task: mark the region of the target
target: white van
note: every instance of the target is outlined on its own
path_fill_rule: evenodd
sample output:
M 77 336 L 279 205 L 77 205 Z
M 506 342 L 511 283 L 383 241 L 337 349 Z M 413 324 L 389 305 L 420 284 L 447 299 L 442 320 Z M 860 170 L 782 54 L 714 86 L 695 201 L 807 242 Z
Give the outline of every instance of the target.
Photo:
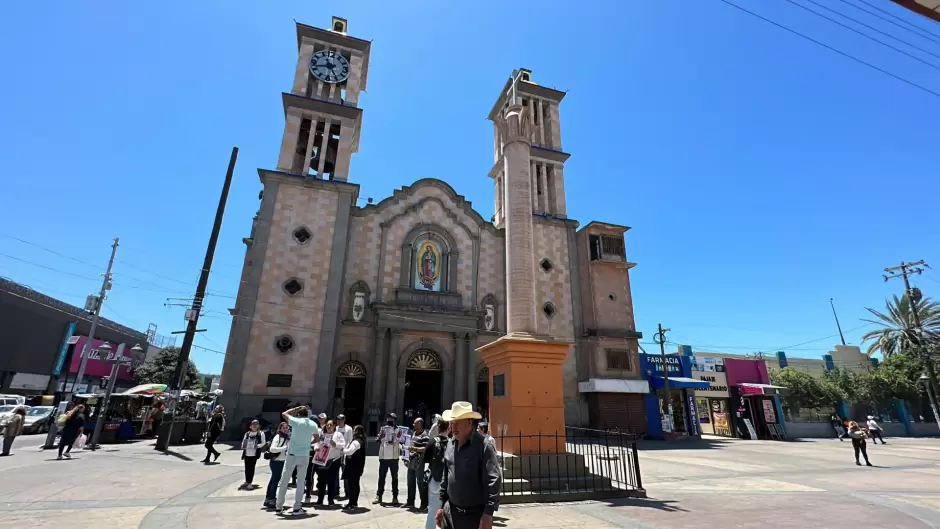
M 15 395 L 10 395 L 0 394 L 0 406 L 7 405 L 24 405 L 26 400 L 25 396 Z

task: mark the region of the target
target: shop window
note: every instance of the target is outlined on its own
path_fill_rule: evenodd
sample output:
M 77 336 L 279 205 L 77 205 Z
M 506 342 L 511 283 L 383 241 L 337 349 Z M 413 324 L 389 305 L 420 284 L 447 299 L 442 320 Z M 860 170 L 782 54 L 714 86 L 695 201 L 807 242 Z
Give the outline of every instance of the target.
M 613 370 L 631 370 L 630 359 L 630 354 L 628 350 L 609 349 L 606 350 L 607 360 L 607 368 Z

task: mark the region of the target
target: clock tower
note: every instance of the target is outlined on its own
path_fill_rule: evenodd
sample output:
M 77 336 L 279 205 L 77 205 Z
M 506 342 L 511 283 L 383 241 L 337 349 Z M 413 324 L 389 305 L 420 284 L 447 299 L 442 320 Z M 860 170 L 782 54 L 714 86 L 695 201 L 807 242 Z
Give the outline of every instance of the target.
M 371 42 L 347 36 L 347 20 L 333 16 L 330 31 L 297 23 L 298 60 L 292 90 L 282 95 L 286 116 L 286 125 L 277 167 L 281 171 L 327 180 L 347 181 L 351 155 L 358 151 L 362 112 L 358 105 L 359 95 L 366 87 Z

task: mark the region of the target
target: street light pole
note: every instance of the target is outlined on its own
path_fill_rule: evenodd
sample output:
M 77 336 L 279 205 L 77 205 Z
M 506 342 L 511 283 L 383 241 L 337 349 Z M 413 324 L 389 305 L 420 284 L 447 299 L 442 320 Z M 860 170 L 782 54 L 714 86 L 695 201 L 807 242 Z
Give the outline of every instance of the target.
M 112 249 L 106 272 L 103 277 L 103 282 L 95 306 L 87 338 L 80 352 L 80 361 L 79 370 L 70 390 L 65 393 L 63 400 L 66 403 L 70 401 L 75 393 L 75 388 L 82 383 L 89 353 L 91 349 L 91 344 L 94 338 L 101 310 L 106 294 L 111 288 L 112 269 L 117 248 L 119 245 L 119 238 L 115 238 L 112 245 Z M 57 429 L 54 419 L 49 422 L 51 422 L 45 443 L 43 448 L 47 449 L 51 449 L 54 445 Z
M 91 450 L 96 450 L 102 429 L 106 418 L 104 415 L 109 408 L 110 400 L 114 390 L 119 369 L 123 365 L 128 365 L 128 362 L 123 361 L 123 351 L 127 345 L 122 343 L 119 346 L 115 355 L 110 375 L 109 382 L 98 416 L 92 438 L 88 448 Z M 131 359 L 135 358 L 144 351 L 138 343 L 131 350 Z

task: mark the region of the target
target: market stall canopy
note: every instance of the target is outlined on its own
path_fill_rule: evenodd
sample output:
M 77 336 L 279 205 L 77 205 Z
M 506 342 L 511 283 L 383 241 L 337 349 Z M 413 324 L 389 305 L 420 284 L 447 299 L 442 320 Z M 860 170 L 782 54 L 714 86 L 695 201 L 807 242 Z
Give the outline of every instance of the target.
M 167 384 L 143 384 L 130 389 L 124 392 L 125 395 L 131 395 L 135 394 L 146 395 L 152 395 L 166 392 Z
M 742 396 L 760 395 L 773 395 L 777 393 L 777 390 L 786 389 L 785 387 L 777 386 L 769 384 L 747 383 L 739 383 L 738 387 Z
M 706 389 L 710 387 L 710 383 L 706 381 L 698 380 L 686 377 L 674 377 L 670 376 L 668 379 L 669 383 L 671 389 Z M 650 386 L 657 389 L 665 387 L 664 377 L 652 376 L 649 379 Z

